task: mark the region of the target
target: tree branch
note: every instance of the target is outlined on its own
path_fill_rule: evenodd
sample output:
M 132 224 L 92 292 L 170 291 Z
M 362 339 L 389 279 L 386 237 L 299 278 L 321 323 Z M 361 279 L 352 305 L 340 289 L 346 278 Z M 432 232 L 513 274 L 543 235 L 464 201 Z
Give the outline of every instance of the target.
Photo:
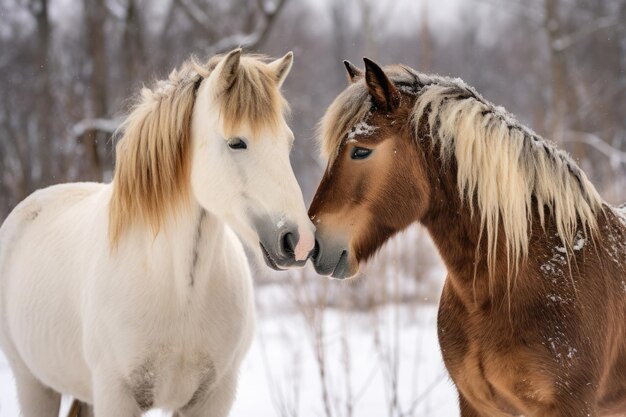
M 213 29 L 214 23 L 208 14 L 192 0 L 175 0 L 176 3 L 181 6 L 187 17 L 199 28 L 204 31 L 209 38 L 214 39 L 217 37 L 215 30 Z
M 207 48 L 209 55 L 220 53 L 238 47 L 250 48 L 251 49 L 256 48 L 264 42 L 269 34 L 276 18 L 288 0 L 279 0 L 273 5 L 269 5 L 261 0 L 258 0 L 259 9 L 263 16 L 263 20 L 261 26 L 255 30 L 249 33 L 239 33 L 223 38 Z
M 621 165 L 626 165 L 626 152 L 623 151 L 609 144 L 596 135 L 592 133 L 585 132 L 569 131 L 564 139 L 563 142 L 568 143 L 583 143 L 597 150 L 608 158 L 613 169 L 617 169 Z
M 106 119 L 102 118 L 84 119 L 75 124 L 71 129 L 72 134 L 76 139 L 83 137 L 86 133 L 95 131 L 96 132 L 100 132 L 112 134 L 117 130 L 125 118 L 121 118 Z
M 610 15 L 612 16 L 607 16 L 596 19 L 582 26 L 576 31 L 556 39 L 551 46 L 555 51 L 560 52 L 569 48 L 586 37 L 598 32 L 624 23 L 621 19 L 619 15 Z
M 124 21 L 126 17 L 126 8 L 121 4 L 115 1 L 113 2 L 110 1 L 105 3 L 106 10 L 108 15 L 119 21 Z
M 526 2 L 520 1 L 484 0 L 475 0 L 475 1 L 489 5 L 507 13 L 509 13 L 522 18 L 525 18 L 538 25 L 542 23 L 544 19 L 544 15 L 541 8 L 533 7 Z

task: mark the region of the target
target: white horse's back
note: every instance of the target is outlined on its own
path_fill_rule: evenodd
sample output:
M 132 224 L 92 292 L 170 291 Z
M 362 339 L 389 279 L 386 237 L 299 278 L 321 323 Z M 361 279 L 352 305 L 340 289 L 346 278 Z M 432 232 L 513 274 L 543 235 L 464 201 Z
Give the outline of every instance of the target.
M 6 219 L 0 232 L 0 299 L 2 315 L 0 330 L 0 341 L 12 364 L 23 364 L 43 383 L 59 390 L 83 397 L 90 394 L 80 388 L 89 386 L 89 374 L 82 355 L 81 304 L 82 277 L 86 275 L 90 250 L 103 245 L 104 211 L 97 203 L 106 191 L 105 184 L 85 183 L 73 183 L 54 186 L 35 192 L 18 205 Z

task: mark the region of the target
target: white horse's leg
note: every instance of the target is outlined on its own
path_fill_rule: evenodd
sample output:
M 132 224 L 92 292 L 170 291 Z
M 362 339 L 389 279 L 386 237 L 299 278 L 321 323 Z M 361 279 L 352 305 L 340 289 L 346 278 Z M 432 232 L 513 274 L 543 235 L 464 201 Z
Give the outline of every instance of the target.
M 78 417 L 94 417 L 94 411 L 92 406 L 88 404 L 84 403 L 81 403 L 80 411 Z
M 21 410 L 22 417 L 58 417 L 61 400 L 61 394 L 54 391 L 40 382 L 28 371 L 25 369 L 14 369 L 14 373 L 18 395 L 18 399 Z
M 117 378 L 112 378 L 107 376 L 97 375 L 94 379 L 94 402 L 93 411 L 96 417 L 140 417 L 142 413 L 135 399 L 123 381 Z
M 231 372 L 223 377 L 220 381 L 218 385 L 213 388 L 204 398 L 199 399 L 197 403 L 187 406 L 174 413 L 174 417 L 227 417 L 232 407 L 235 397 L 237 382 L 237 372 Z

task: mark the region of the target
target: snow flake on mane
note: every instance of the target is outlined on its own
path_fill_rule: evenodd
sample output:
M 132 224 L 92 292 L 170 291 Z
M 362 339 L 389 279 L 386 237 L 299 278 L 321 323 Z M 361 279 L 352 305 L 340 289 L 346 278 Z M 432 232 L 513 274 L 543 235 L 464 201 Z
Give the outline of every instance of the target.
M 572 346 L 565 330 L 561 325 L 554 325 L 554 329 L 546 336 L 545 341 L 541 343 L 548 348 L 555 358 L 561 367 L 571 367 L 576 359 L 578 351 L 576 347 Z M 560 383 L 557 380 L 557 385 Z
M 355 125 L 349 132 L 347 136 L 348 140 L 354 140 L 356 136 L 369 136 L 373 134 L 377 129 L 377 127 L 369 125 L 365 121 L 361 121 Z
M 583 248 L 586 244 L 587 240 L 582 234 L 580 231 L 577 231 L 572 249 L 576 251 L 582 250 Z
M 574 240 L 572 244 L 572 250 L 576 252 L 582 250 L 586 244 L 587 243 L 587 239 L 584 235 L 579 229 L 574 237 Z M 568 249 L 564 246 L 556 246 L 555 249 L 559 252 L 564 254 L 568 254 Z
M 626 241 L 623 241 L 621 235 L 617 234 L 615 228 L 610 225 L 605 225 L 602 230 L 602 234 L 606 244 L 604 245 L 605 251 L 611 261 L 620 266 L 626 259 Z M 612 209 L 620 216 L 621 216 L 618 209 Z
M 563 247 L 556 246 L 551 254 L 548 254 L 545 262 L 539 268 L 545 278 L 550 280 L 553 284 L 557 284 L 560 278 L 565 277 L 565 271 L 567 264 L 567 260 L 565 251 Z
M 617 215 L 619 219 L 624 226 L 626 226 L 626 203 L 623 204 L 616 208 L 614 208 L 614 211 Z

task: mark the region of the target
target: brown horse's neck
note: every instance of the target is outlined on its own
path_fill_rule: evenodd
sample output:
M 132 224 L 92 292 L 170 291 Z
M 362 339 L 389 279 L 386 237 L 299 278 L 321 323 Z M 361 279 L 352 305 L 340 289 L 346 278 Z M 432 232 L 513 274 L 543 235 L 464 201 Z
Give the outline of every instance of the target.
M 500 229 L 499 233 L 496 258 L 496 267 L 491 276 L 495 280 L 490 287 L 490 275 L 487 265 L 487 240 L 485 234 L 481 234 L 480 216 L 474 203 L 473 215 L 469 202 L 461 200 L 456 180 L 457 170 L 455 161 L 448 162 L 445 167 L 436 155 L 438 150 L 433 150 L 431 155 L 426 156 L 431 192 L 429 208 L 420 222 L 426 227 L 438 249 L 448 270 L 450 283 L 455 287 L 457 293 L 462 294 L 466 304 L 482 303 L 494 298 L 506 298 L 507 284 L 506 276 L 509 272 L 506 260 L 504 232 Z
M 528 255 L 521 261 L 518 272 L 510 270 L 506 250 L 506 237 L 502 226 L 499 227 L 496 245 L 496 264 L 493 270 L 489 270 L 487 260 L 487 238 L 485 229 L 481 234 L 480 214 L 476 202 L 462 201 L 457 183 L 457 167 L 455 161 L 446 162 L 444 167 L 436 148 L 425 152 L 426 169 L 431 192 L 429 200 L 429 206 L 420 222 L 427 228 L 443 259 L 449 273 L 448 280 L 467 307 L 473 305 L 478 308 L 496 300 L 508 308 L 512 295 L 511 291 L 521 290 L 524 294 L 543 288 L 542 266 L 549 269 L 558 268 L 564 271 L 558 283 L 562 291 L 573 291 L 573 282 L 580 279 L 578 260 L 589 261 L 593 256 L 597 256 L 601 242 L 594 240 L 592 232 L 579 225 L 581 233 L 589 239 L 589 250 L 568 254 L 557 232 L 555 220 L 546 210 L 545 227 L 540 224 L 537 208 L 534 208 L 531 223 L 528 229 L 530 233 Z M 621 234 L 617 220 L 612 221 L 600 215 L 597 220 L 602 231 Z M 578 259 L 584 252 L 586 257 Z

